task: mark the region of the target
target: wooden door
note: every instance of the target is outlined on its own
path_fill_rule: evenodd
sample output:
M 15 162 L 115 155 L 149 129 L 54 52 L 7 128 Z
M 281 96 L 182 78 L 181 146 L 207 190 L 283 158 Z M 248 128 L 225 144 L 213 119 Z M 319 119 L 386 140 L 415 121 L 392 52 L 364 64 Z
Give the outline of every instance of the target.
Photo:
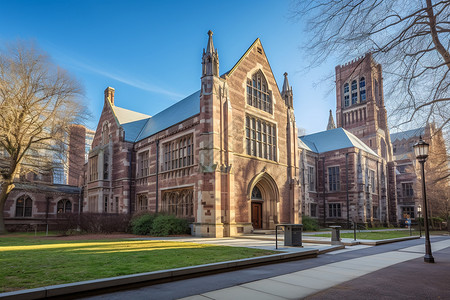
M 254 229 L 261 229 L 262 227 L 262 203 L 252 203 L 251 206 L 251 214 L 252 224 Z

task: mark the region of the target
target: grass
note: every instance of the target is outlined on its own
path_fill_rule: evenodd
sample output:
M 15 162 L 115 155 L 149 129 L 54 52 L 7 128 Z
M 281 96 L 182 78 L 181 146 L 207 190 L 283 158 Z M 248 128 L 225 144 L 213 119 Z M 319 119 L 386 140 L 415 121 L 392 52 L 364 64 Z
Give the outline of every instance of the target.
M 89 240 L 63 241 L 25 237 L 0 237 L 0 292 L 4 292 L 23 289 L 109 277 L 197 265 L 273 254 L 276 252 L 264 250 L 169 241 L 141 241 L 119 240 Z
M 374 232 L 357 232 L 356 234 L 356 238 L 358 239 L 379 240 L 397 238 L 410 236 L 410 232 L 408 231 L 378 231 Z M 352 233 L 342 233 L 340 234 L 341 238 L 354 238 L 354 234 Z M 331 237 L 331 234 L 317 234 L 313 236 L 322 237 Z M 419 235 L 419 232 L 412 231 L 412 235 Z

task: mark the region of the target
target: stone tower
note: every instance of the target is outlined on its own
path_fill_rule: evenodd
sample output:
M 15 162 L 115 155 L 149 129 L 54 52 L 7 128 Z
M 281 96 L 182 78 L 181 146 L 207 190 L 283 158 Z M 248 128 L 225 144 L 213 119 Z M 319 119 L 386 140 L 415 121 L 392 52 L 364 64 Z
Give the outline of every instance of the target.
M 396 223 L 398 218 L 396 216 L 397 204 L 395 170 L 395 163 L 393 160 L 392 147 L 389 130 L 387 123 L 387 113 L 384 102 L 382 66 L 374 61 L 371 53 L 364 54 L 364 56 L 342 65 L 338 65 L 335 69 L 336 75 L 336 117 L 337 127 L 342 127 L 354 134 L 373 150 L 377 155 L 383 159 L 378 171 L 380 175 L 379 179 L 381 183 L 385 183 L 385 187 L 381 188 L 381 197 L 386 199 L 386 214 L 390 223 Z
M 342 65 L 336 66 L 336 88 L 337 104 L 336 115 L 337 127 L 342 127 L 351 132 L 364 142 L 373 150 L 387 161 L 392 161 L 392 148 L 387 121 L 387 114 L 384 102 L 382 70 L 382 66 L 374 61 L 371 53 L 367 53 L 365 56 Z

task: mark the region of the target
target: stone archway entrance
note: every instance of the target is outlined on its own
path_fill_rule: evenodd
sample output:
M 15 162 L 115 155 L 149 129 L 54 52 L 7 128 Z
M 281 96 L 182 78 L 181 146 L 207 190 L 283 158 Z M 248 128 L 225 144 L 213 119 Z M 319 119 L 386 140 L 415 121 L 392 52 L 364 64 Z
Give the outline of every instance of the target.
M 274 229 L 276 224 L 278 224 L 278 189 L 276 184 L 272 177 L 265 172 L 262 172 L 254 177 L 251 181 L 248 187 L 249 199 L 249 218 L 254 229 Z

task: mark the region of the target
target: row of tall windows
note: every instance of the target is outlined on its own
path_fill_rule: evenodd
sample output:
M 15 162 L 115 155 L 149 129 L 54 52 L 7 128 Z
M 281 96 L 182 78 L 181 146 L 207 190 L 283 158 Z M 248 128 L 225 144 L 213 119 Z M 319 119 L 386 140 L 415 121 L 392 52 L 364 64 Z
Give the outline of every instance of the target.
M 247 104 L 272 114 L 272 102 L 271 97 L 266 80 L 262 72 L 258 70 L 252 77 L 252 78 L 247 80 Z
M 165 191 L 162 196 L 162 204 L 161 211 L 182 218 L 194 218 L 193 192 L 193 188 L 188 188 L 188 189 Z
M 361 77 L 359 81 L 359 90 L 358 88 L 358 84 L 357 80 L 353 80 L 351 83 L 351 92 L 350 89 L 349 83 L 345 83 L 344 86 L 344 107 L 346 107 L 350 106 L 350 95 L 351 97 L 351 104 L 354 105 L 358 103 L 358 93 L 359 95 L 359 103 L 366 101 L 366 85 L 365 78 Z
M 19 197 L 16 202 L 15 218 L 16 217 L 31 217 L 32 215 L 32 206 L 33 200 L 29 197 L 24 195 L 24 196 Z M 57 214 L 64 213 L 68 213 L 72 212 L 72 205 L 71 201 L 67 199 L 64 199 L 57 202 Z
M 276 159 L 276 126 L 266 121 L 259 119 L 255 117 L 247 116 L 246 119 L 246 136 L 247 154 L 253 156 L 275 161 Z
M 188 135 L 167 143 L 163 144 L 164 153 L 163 160 L 162 171 L 167 171 L 190 166 L 194 164 L 194 152 L 193 137 L 192 135 Z

